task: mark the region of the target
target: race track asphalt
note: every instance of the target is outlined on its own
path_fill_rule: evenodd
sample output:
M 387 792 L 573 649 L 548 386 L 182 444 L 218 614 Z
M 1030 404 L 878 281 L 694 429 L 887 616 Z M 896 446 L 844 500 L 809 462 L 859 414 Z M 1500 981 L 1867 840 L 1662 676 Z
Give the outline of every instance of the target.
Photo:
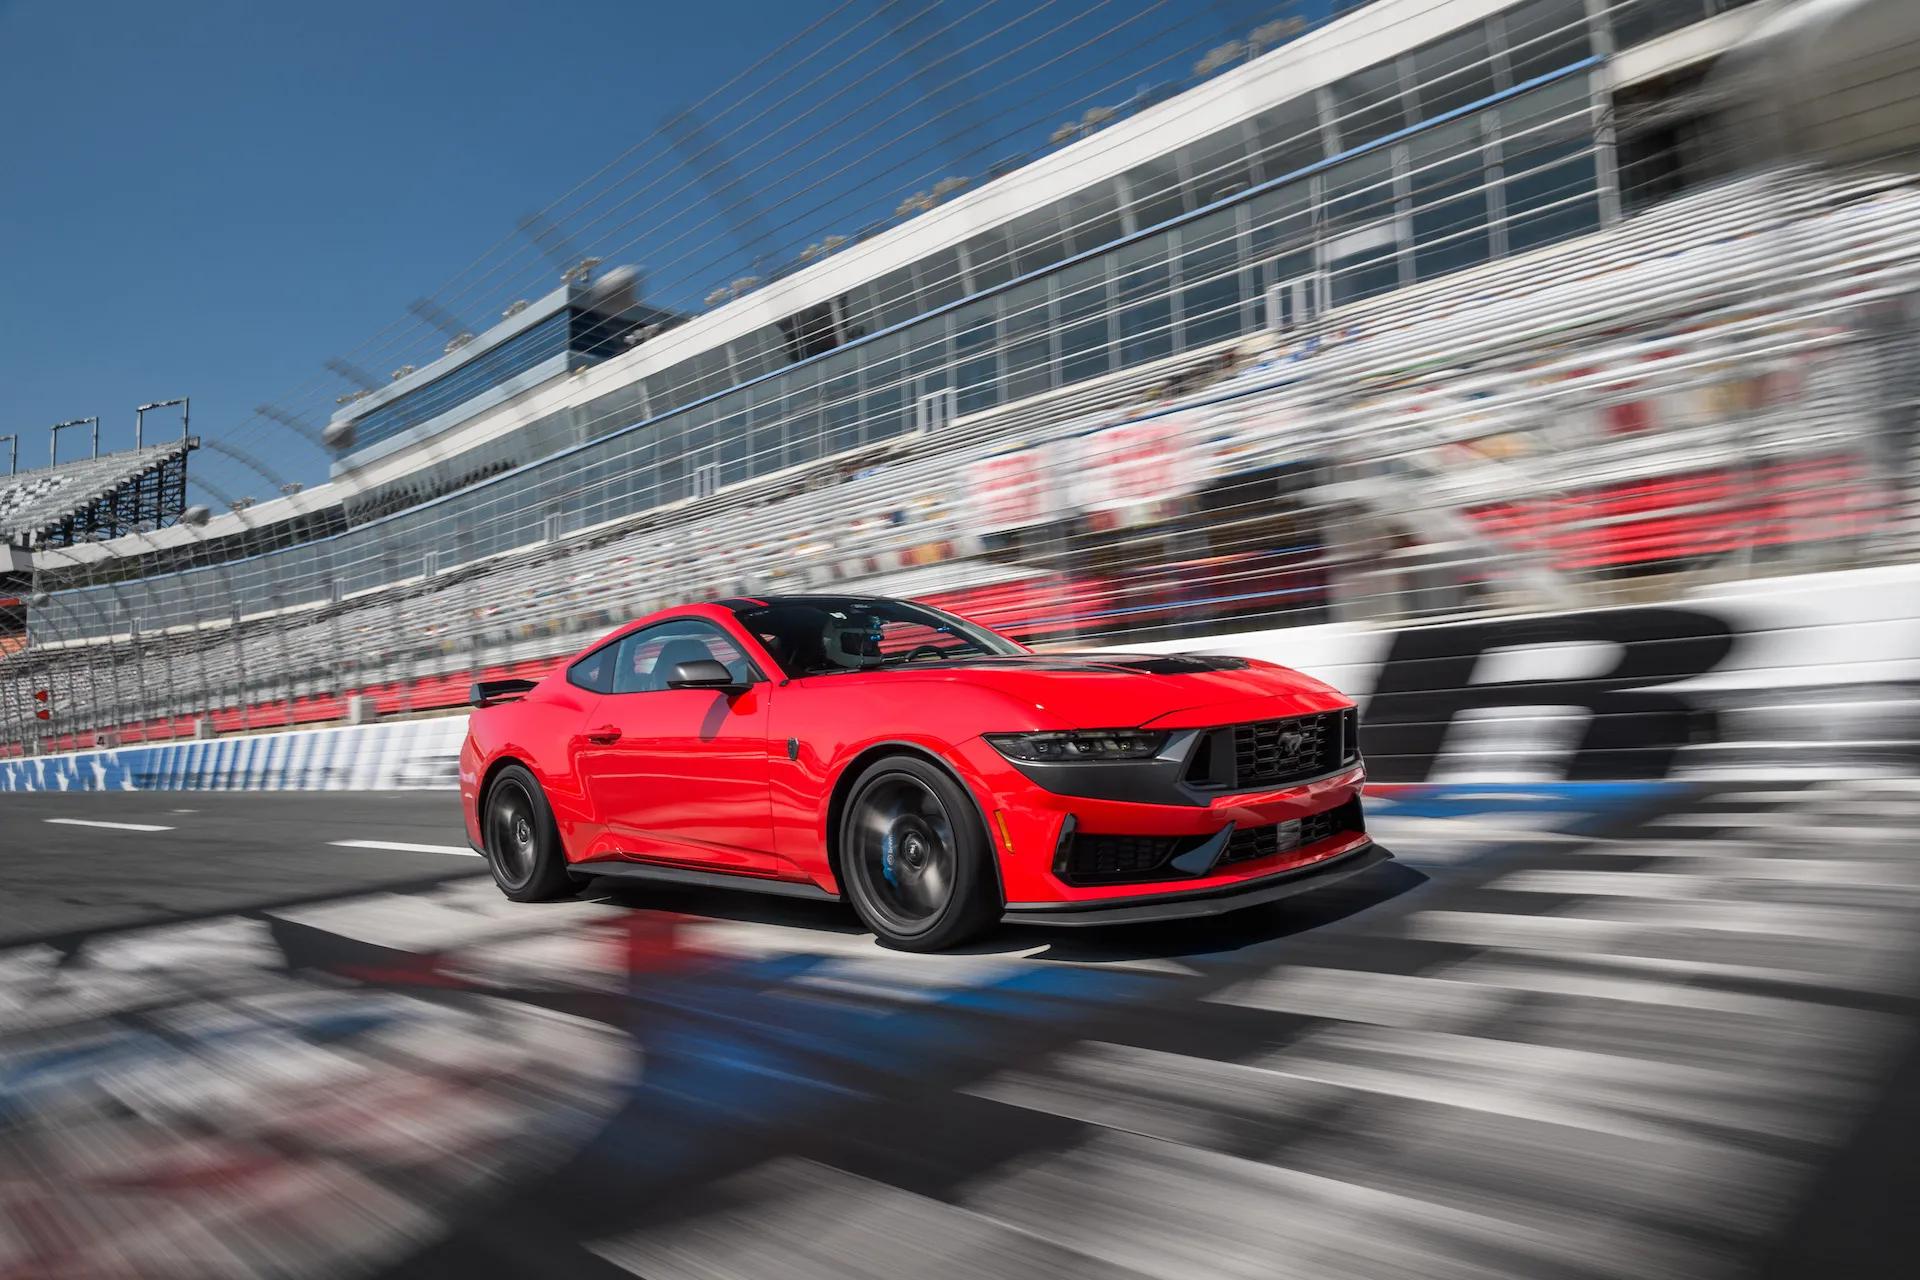
M 1920 1184 L 1920 787 L 1879 782 L 1411 795 L 1376 804 L 1373 827 L 1398 860 L 1324 892 L 1213 921 L 1098 931 L 1007 929 L 957 955 L 917 957 L 880 950 L 842 907 L 718 892 L 590 886 L 565 903 L 508 904 L 465 847 L 453 798 L 429 793 L 67 793 L 0 796 L 0 1275 L 861 1277 L 1684 1276 L 1908 1275 L 1920 1240 L 1910 1201 Z
M 424 886 L 485 873 L 479 859 L 467 854 L 457 796 L 428 792 L 332 793 L 55 792 L 5 794 L 0 800 L 0 945 L 321 899 L 376 887 Z M 344 839 L 443 846 L 451 852 L 432 853 L 342 847 Z M 75 821 L 164 828 L 156 832 L 69 824 Z

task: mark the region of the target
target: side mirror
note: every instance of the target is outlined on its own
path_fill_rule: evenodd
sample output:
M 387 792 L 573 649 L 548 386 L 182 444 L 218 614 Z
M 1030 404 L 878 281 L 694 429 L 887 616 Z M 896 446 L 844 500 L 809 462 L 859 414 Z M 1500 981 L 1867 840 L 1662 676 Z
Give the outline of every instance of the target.
M 673 666 L 666 683 L 668 689 L 706 689 L 724 692 L 730 696 L 746 690 L 747 685 L 734 679 L 726 666 L 718 661 L 710 658 L 682 662 Z

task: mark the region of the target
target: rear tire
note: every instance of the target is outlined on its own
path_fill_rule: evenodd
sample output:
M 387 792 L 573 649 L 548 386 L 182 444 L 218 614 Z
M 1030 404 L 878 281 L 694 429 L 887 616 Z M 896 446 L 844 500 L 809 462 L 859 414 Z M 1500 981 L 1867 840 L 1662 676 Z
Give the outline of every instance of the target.
M 543 791 L 529 770 L 519 765 L 509 765 L 491 782 L 482 807 L 482 836 L 490 872 L 504 895 L 513 901 L 532 902 L 572 896 L 577 888 L 568 872 L 555 821 Z
M 928 952 L 959 945 L 986 932 L 997 920 L 1001 907 L 991 848 L 980 814 L 970 795 L 943 770 L 918 757 L 896 754 L 873 763 L 856 779 L 843 812 L 838 846 L 843 885 L 855 910 L 883 944 L 900 950 Z

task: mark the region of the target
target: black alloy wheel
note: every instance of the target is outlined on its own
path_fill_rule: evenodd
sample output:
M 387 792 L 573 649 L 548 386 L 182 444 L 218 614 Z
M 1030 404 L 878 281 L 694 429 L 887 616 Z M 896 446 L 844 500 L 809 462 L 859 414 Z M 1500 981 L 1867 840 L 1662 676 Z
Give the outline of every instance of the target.
M 571 895 L 575 886 L 567 871 L 556 827 L 542 790 L 529 771 L 517 764 L 503 769 L 486 794 L 482 832 L 487 861 L 497 885 L 508 898 L 518 901 L 536 901 Z
M 840 845 L 842 875 L 852 904 L 884 944 L 907 950 L 939 950 L 982 933 L 999 913 L 998 891 L 983 825 L 970 796 L 942 770 L 914 756 L 884 758 L 865 771 L 855 785 L 844 814 Z

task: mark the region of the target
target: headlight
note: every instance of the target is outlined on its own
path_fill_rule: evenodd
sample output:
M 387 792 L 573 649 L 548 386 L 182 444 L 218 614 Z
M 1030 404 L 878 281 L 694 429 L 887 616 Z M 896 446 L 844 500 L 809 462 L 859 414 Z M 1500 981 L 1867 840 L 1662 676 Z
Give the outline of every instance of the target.
M 1014 760 L 1035 762 L 1144 760 L 1154 757 L 1165 743 L 1168 735 L 1164 732 L 1135 729 L 1114 729 L 984 735 L 987 740 L 1004 755 Z

